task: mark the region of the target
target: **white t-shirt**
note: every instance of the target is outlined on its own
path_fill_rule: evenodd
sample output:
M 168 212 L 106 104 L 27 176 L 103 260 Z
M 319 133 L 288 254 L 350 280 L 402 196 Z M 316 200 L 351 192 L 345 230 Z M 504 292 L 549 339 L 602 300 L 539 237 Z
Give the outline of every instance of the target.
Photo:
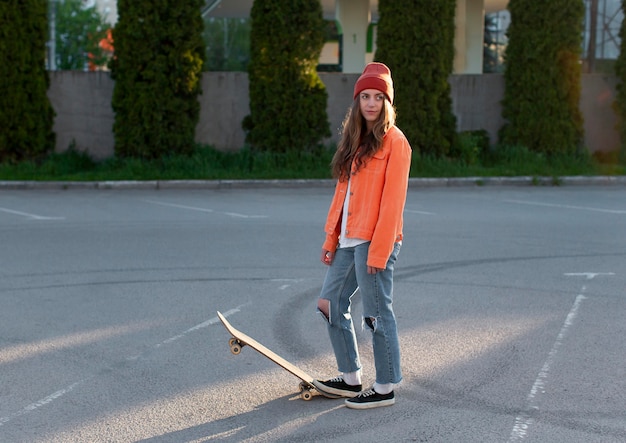
M 350 196 L 350 181 L 349 179 L 346 194 L 343 206 L 343 213 L 341 225 L 341 229 L 339 243 L 339 248 L 355 247 L 363 243 L 367 242 L 367 240 L 356 238 L 349 238 L 345 235 L 347 223 L 347 218 Z

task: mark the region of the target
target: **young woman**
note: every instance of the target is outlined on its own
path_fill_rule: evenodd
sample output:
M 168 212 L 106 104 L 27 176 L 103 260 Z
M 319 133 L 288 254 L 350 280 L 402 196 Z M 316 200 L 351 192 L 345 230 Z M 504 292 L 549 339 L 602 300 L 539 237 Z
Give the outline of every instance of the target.
M 352 105 L 345 118 L 340 142 L 331 164 L 333 174 L 337 182 L 325 226 L 326 238 L 322 248 L 321 261 L 329 266 L 318 302 L 318 309 L 323 315 L 326 321 L 340 376 L 324 381 L 317 380 L 313 383 L 321 393 L 333 397 L 347 397 L 346 404 L 349 408 L 364 409 L 390 405 L 395 402 L 394 385 L 401 381 L 400 353 L 396 321 L 392 307 L 393 295 L 393 269 L 401 246 L 403 218 L 411 159 L 411 148 L 403 133 L 395 126 L 394 92 L 390 69 L 382 63 L 369 63 L 355 84 Z M 351 299 L 358 288 L 361 295 L 365 322 L 373 335 L 373 352 L 375 361 L 376 381 L 371 389 L 362 391 L 361 365 L 351 310 Z

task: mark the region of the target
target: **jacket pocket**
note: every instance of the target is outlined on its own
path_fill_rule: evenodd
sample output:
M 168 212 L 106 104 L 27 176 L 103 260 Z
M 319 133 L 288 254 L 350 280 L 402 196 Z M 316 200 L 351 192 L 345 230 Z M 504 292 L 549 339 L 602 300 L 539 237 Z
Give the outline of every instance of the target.
M 369 174 L 371 173 L 378 174 L 382 173 L 385 169 L 387 164 L 388 158 L 387 153 L 382 149 L 380 149 L 368 160 L 365 166 L 364 170 Z

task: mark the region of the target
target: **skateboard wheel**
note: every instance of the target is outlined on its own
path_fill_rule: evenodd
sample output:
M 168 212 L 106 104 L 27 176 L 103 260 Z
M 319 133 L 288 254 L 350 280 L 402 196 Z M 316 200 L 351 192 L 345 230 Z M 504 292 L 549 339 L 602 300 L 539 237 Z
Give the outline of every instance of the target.
M 241 347 L 239 344 L 235 343 L 233 343 L 230 347 L 231 352 L 232 354 L 237 355 L 241 352 Z
M 234 338 L 230 338 L 232 339 L 229 339 L 229 346 L 231 346 L 231 347 L 238 341 Z
M 311 389 L 303 382 L 300 382 L 299 387 L 300 392 Z
M 301 398 L 306 401 L 308 401 L 312 399 L 312 394 L 310 390 L 303 390 L 301 393 Z

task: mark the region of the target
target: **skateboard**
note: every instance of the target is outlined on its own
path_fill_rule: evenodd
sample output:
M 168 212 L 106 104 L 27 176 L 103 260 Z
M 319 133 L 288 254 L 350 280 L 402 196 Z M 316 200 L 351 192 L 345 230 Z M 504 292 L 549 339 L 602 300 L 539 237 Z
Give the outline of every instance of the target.
M 278 355 L 251 337 L 233 327 L 218 310 L 217 313 L 219 319 L 232 337 L 229 341 L 230 350 L 232 354 L 237 355 L 241 352 L 242 348 L 247 345 L 269 359 L 301 380 L 299 385 L 300 397 L 304 400 L 311 400 L 314 392 L 317 391 L 313 383 L 314 377 Z M 339 398 L 328 394 L 319 392 L 321 395 L 331 398 Z

